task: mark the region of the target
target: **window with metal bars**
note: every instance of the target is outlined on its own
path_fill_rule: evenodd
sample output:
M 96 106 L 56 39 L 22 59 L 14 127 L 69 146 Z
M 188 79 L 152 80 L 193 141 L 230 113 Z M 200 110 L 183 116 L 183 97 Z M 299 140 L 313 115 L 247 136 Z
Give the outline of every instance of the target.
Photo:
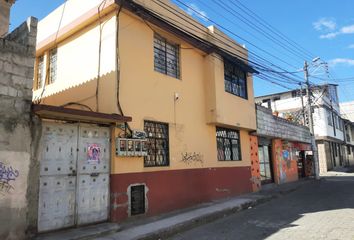
M 179 47 L 177 44 L 173 44 L 169 42 L 164 38 L 156 34 L 155 33 L 154 40 L 154 69 L 159 72 L 173 77 L 178 78 L 180 77 L 179 60 Z
M 246 72 L 242 71 L 239 67 L 232 63 L 224 59 L 224 77 L 225 91 L 242 98 L 247 99 L 248 98 L 247 89 L 247 81 Z
M 53 49 L 49 52 L 49 84 L 54 83 L 57 77 L 57 48 Z
M 42 55 L 43 56 L 39 56 L 37 62 L 37 88 L 39 88 L 43 87 L 45 81 L 44 64 L 44 56 Z
M 242 160 L 241 156 L 240 137 L 239 131 L 230 129 L 216 127 L 217 152 L 217 156 L 219 161 L 238 161 Z
M 165 166 L 169 166 L 169 135 L 168 124 L 164 123 L 148 121 L 144 121 L 144 129 L 147 134 L 147 156 L 144 157 L 144 166 L 146 167 Z

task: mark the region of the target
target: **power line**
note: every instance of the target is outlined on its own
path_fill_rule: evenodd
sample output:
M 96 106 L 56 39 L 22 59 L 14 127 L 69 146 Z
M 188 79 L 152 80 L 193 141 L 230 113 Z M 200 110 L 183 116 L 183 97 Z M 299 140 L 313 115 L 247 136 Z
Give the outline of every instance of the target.
M 251 42 L 239 35 L 235 33 L 221 25 L 209 18 L 205 16 L 198 11 L 192 7 L 191 7 L 179 0 L 174 0 L 191 10 L 198 15 L 206 19 L 210 22 L 214 24 L 230 34 L 238 38 L 254 47 L 259 50 L 265 53 L 283 63 L 296 69 L 297 69 L 297 67 L 292 65 L 291 64 L 276 56 L 268 51 L 261 48 Z
M 238 11 L 234 8 L 232 6 L 228 5 L 226 1 L 221 4 L 217 1 L 215 1 L 213 2 L 225 11 L 229 13 L 233 16 L 238 19 L 249 27 L 262 35 L 272 42 L 279 46 L 284 50 L 287 51 L 298 58 L 302 60 L 307 58 L 290 48 L 284 45 L 279 39 L 274 37 L 256 24 L 248 19 L 244 17 L 243 12 Z M 296 58 L 292 58 L 290 55 L 286 55 L 290 58 L 294 59 Z M 236 22 L 230 21 L 234 23 Z
M 235 1 L 231 3 L 240 9 L 242 9 L 243 7 L 244 12 L 252 18 L 259 24 L 266 28 L 273 33 L 298 50 L 310 58 L 313 59 L 315 55 L 307 50 L 297 43 L 289 38 L 281 32 L 268 23 L 267 21 L 262 18 L 253 11 L 247 7 L 238 0 L 233 0 Z M 238 4 L 234 3 L 237 2 Z
M 160 1 L 156 2 L 158 1 L 153 0 L 155 3 L 174 14 L 176 16 L 181 18 L 186 22 L 193 25 L 193 23 L 188 22 L 185 17 L 186 16 L 182 16 L 182 17 L 176 14 L 176 13 L 181 14 L 180 12 L 176 11 L 176 9 L 172 8 L 164 3 Z M 256 55 L 257 57 L 262 59 L 262 60 L 267 62 L 271 65 L 275 67 L 279 68 L 288 73 L 291 73 L 277 66 L 265 59 Z M 233 47 L 235 46 L 231 46 L 223 41 L 217 38 L 215 38 L 215 40 L 227 45 L 227 46 L 232 47 L 237 51 L 238 50 Z M 282 75 L 282 77 L 290 79 L 294 82 L 298 83 L 302 81 L 300 80 L 294 80 L 287 76 Z M 221 35 L 216 33 L 216 34 L 229 42 L 232 42 L 234 45 L 234 43 L 232 40 L 228 39 Z M 261 64 L 253 62 L 255 68 L 258 70 L 257 68 Z M 238 56 L 240 55 L 237 56 L 244 60 L 253 63 L 249 59 Z M 265 68 L 267 68 L 268 67 L 260 66 L 260 69 L 263 70 L 262 67 Z M 194 24 L 194 27 L 201 28 Z M 202 29 L 203 32 L 201 33 L 205 33 L 205 29 Z M 231 55 L 235 55 L 235 53 L 231 53 Z M 179 22 L 177 23 L 181 25 L 181 22 Z M 271 70 L 274 72 L 277 72 L 273 70 Z M 253 52 L 248 51 L 251 53 Z M 244 53 L 241 54 L 245 55 Z M 194 31 L 196 30 L 194 29 L 193 29 Z

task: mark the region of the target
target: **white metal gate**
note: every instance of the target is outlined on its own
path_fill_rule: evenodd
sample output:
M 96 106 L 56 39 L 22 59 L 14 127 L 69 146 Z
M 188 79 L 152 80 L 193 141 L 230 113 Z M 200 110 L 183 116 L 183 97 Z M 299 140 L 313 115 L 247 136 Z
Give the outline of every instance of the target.
M 40 177 L 39 197 L 38 220 L 38 231 L 41 232 L 108 220 L 109 202 L 109 191 L 110 133 L 109 128 L 93 125 L 54 123 L 43 123 L 43 128 L 41 140 Z

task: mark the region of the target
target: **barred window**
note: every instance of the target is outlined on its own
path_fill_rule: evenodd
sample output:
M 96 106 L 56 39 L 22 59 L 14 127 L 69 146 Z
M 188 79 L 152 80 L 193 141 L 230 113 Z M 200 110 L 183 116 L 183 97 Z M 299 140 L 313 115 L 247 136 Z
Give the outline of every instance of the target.
M 39 56 L 37 62 L 37 88 L 39 88 L 43 87 L 43 85 L 45 81 L 44 64 L 44 56 L 42 55 L 43 56 Z
M 54 83 L 57 77 L 57 48 L 53 49 L 49 52 L 49 84 L 52 83 Z
M 230 129 L 222 128 L 217 127 L 216 130 L 217 150 L 218 160 L 221 161 L 237 161 L 241 160 L 240 136 L 239 131 Z
M 156 122 L 148 121 L 144 121 L 144 129 L 147 134 L 148 141 L 147 142 L 147 149 L 148 153 L 144 160 L 144 167 L 165 166 L 169 166 L 169 137 L 168 124 Z
M 247 99 L 248 98 L 247 93 L 247 81 L 246 72 L 242 71 L 239 67 L 232 63 L 231 63 L 224 59 L 224 77 L 225 91 L 237 96 Z
M 158 35 L 155 35 L 154 40 L 154 69 L 159 72 L 176 78 L 179 78 L 180 74 L 179 63 L 179 47 L 178 45 L 167 42 L 167 40 Z

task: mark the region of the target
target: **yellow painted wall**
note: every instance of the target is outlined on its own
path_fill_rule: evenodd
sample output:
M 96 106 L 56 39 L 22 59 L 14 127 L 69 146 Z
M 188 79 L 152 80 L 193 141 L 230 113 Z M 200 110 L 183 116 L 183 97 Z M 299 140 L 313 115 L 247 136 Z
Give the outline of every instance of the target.
M 57 78 L 55 82 L 45 86 L 45 89 L 41 88 L 34 91 L 33 98 L 35 101 L 41 96 L 45 98 L 41 101 L 42 104 L 57 105 L 62 105 L 69 102 L 76 102 L 87 105 L 96 111 L 96 93 L 98 70 L 99 43 L 101 38 L 101 55 L 99 89 L 99 111 L 106 113 L 115 113 L 117 109 L 115 102 L 116 91 L 115 54 L 115 49 L 116 35 L 115 37 L 116 22 L 115 13 L 113 13 L 102 19 L 101 27 L 96 23 L 87 27 L 61 42 L 57 43 Z M 102 33 L 100 38 L 100 28 L 102 28 Z
M 181 73 L 180 80 L 154 71 L 153 42 L 154 32 L 143 22 L 127 14 L 122 14 L 120 22 L 121 26 L 120 36 L 121 78 L 121 104 L 126 115 L 134 117 L 130 128 L 144 130 L 144 120 L 150 120 L 168 123 L 170 138 L 170 167 L 162 167 L 144 168 L 143 158 L 117 157 L 113 165 L 113 172 L 118 173 L 149 171 L 203 167 L 250 166 L 248 131 L 241 130 L 242 161 L 225 162 L 217 161 L 216 142 L 216 128 L 214 124 L 209 124 L 206 109 L 209 102 L 206 86 L 210 67 L 206 62 L 213 61 L 207 55 L 195 49 L 189 49 L 192 47 L 179 39 L 155 27 L 154 30 L 167 39 L 181 45 L 180 53 Z M 236 116 L 233 121 L 243 123 L 239 127 L 254 128 L 248 123 L 252 120 L 255 124 L 255 117 L 253 101 L 239 100 L 239 98 L 225 93 L 224 86 L 223 66 L 216 65 L 214 82 L 219 88 L 215 91 L 217 96 L 223 98 L 221 103 L 217 99 L 218 111 L 230 112 L 239 108 L 240 113 L 224 117 L 228 119 Z M 203 157 L 203 164 L 198 163 L 187 165 L 181 161 L 181 154 L 186 153 L 200 153 Z M 254 111 L 253 119 L 243 120 L 241 116 L 249 111 Z M 180 98 L 174 103 L 174 93 L 179 93 Z M 252 84 L 249 90 L 252 96 Z
M 181 78 L 177 79 L 154 71 L 153 37 L 154 33 L 151 28 L 138 18 L 123 10 L 120 17 L 120 31 L 119 35 L 120 53 L 120 93 L 121 105 L 125 114 L 134 118 L 129 127 L 139 130 L 144 130 L 144 120 L 149 120 L 169 123 L 170 166 L 144 168 L 144 158 L 114 157 L 112 161 L 112 173 L 120 173 L 153 171 L 173 169 L 250 166 L 250 145 L 248 131 L 256 129 L 252 79 L 248 79 L 248 101 L 225 92 L 224 83 L 223 62 L 217 57 L 209 56 L 199 50 L 193 48 L 185 42 L 152 25 L 155 31 L 167 39 L 180 45 L 180 62 Z M 46 87 L 42 104 L 62 105 L 69 102 L 77 102 L 85 104 L 95 110 L 95 92 L 97 81 L 99 26 L 97 25 L 90 26 L 58 44 L 58 77 L 57 82 Z M 116 89 L 117 85 L 115 68 L 115 18 L 113 13 L 105 19 L 102 37 L 102 72 L 99 91 L 99 111 L 107 113 L 117 113 Z M 241 141 L 242 161 L 217 161 L 216 132 L 216 125 L 233 127 L 240 129 Z M 203 163 L 184 164 L 181 160 L 183 153 L 199 153 L 202 157 Z M 37 97 L 41 94 L 42 88 L 34 92 Z M 179 94 L 179 98 L 175 103 L 174 98 L 175 93 Z M 119 129 L 114 133 L 118 136 Z

